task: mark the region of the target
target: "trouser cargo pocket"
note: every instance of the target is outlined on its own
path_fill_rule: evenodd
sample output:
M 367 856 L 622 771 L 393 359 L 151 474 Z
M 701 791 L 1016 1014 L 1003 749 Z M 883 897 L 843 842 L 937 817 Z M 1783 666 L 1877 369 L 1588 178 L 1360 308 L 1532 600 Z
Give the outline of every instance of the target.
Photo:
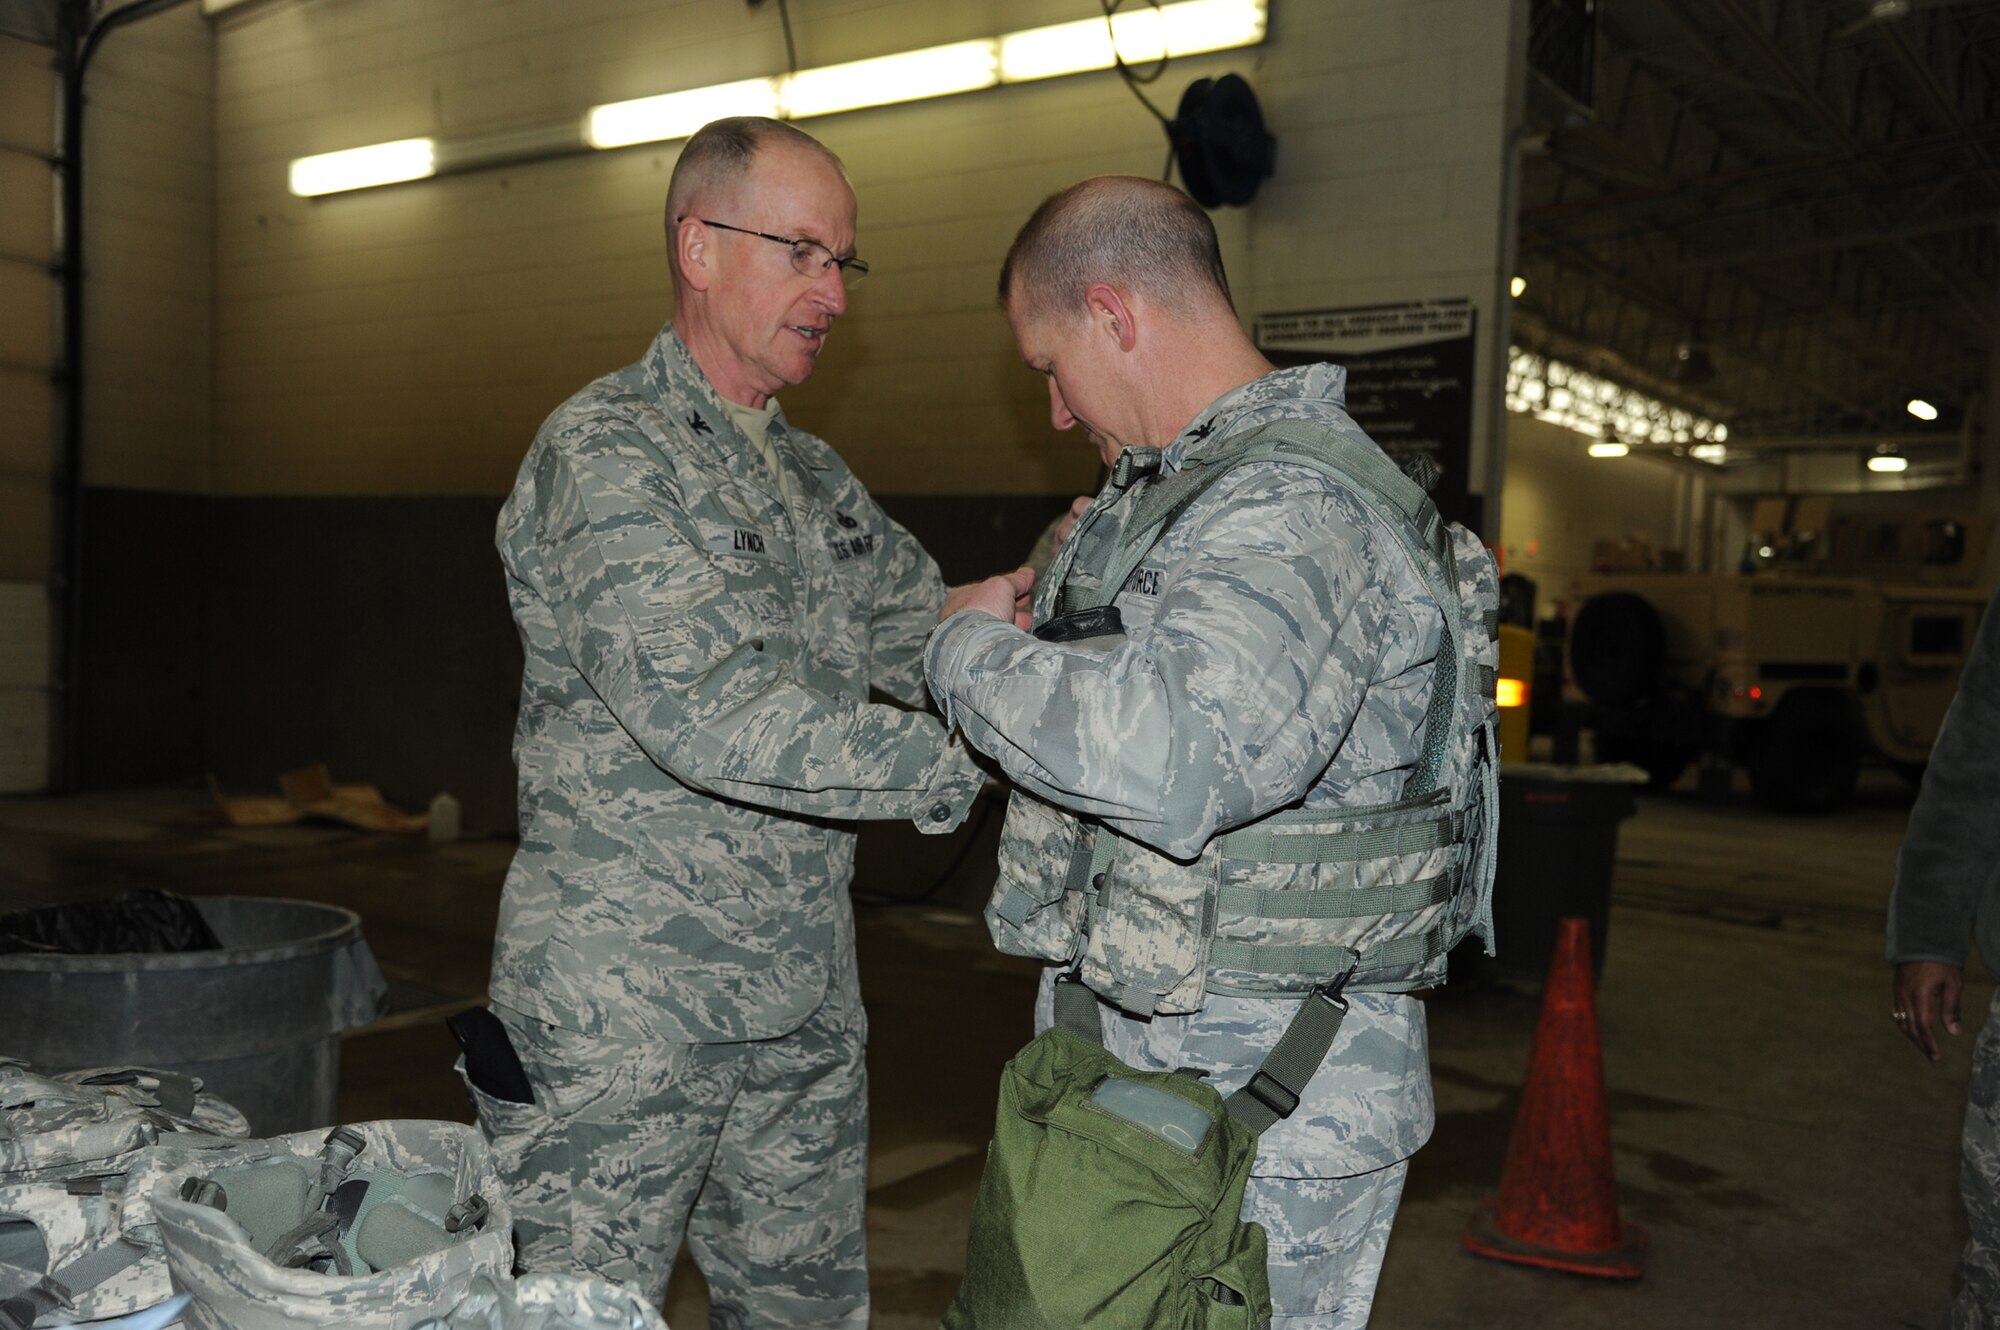
M 541 1104 L 514 1102 L 487 1093 L 467 1079 L 463 1056 L 454 1064 L 475 1106 L 479 1126 L 513 1210 L 517 1270 L 537 1268 L 530 1256 L 552 1241 L 561 1243 L 567 1265 L 568 1217 L 571 1187 L 569 1146 L 566 1129 Z

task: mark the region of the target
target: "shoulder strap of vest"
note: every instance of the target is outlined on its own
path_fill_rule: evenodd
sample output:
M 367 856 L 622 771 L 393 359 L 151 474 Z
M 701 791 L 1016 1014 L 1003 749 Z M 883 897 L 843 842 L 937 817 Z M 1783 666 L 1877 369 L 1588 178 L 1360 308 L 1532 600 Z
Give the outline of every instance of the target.
M 1424 579 L 1444 619 L 1445 636 L 1440 648 L 1426 720 L 1424 749 L 1404 788 L 1410 794 L 1433 790 L 1450 750 L 1460 689 L 1460 664 L 1465 627 L 1449 530 L 1429 496 L 1382 451 L 1315 421 L 1283 419 L 1261 426 L 1213 457 L 1198 459 L 1173 475 L 1152 479 L 1139 496 L 1124 534 L 1087 606 L 1064 603 L 1064 609 L 1109 604 L 1165 533 L 1208 488 L 1239 466 L 1262 461 L 1284 461 L 1308 466 L 1349 487 L 1394 535 Z
M 1460 677 L 1465 627 L 1449 530 L 1428 495 L 1381 450 L 1341 436 L 1314 422 L 1280 419 L 1256 433 L 1242 460 L 1286 460 L 1312 466 L 1349 487 L 1393 535 L 1429 588 L 1443 619 L 1444 632 L 1437 658 L 1425 723 L 1423 751 L 1405 786 L 1405 797 L 1434 790 L 1451 749 L 1462 681 Z

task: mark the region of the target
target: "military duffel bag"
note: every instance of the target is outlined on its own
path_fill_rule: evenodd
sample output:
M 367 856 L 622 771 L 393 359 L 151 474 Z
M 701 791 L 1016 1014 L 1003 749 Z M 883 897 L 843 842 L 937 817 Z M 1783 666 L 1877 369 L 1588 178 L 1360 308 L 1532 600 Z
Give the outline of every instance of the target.
M 146 1151 L 164 1150 L 190 1160 L 200 1151 L 234 1145 L 250 1131 L 245 1116 L 225 1101 L 202 1090 L 200 1079 L 158 1069 L 115 1067 L 39 1075 L 18 1059 L 0 1057 L 0 1330 L 98 1320 L 147 1308 L 168 1298 L 172 1291 L 162 1251 L 150 1227 L 150 1205 L 127 1189 L 127 1174 Z
M 1056 987 L 1056 1022 L 1012 1059 L 1003 1074 L 995 1130 L 975 1201 L 963 1283 L 943 1319 L 943 1330 L 1262 1330 L 1271 1317 L 1264 1231 L 1239 1215 L 1258 1140 L 1257 1130 L 1232 1115 L 1216 1089 L 1185 1073 L 1135 1071 L 1102 1047 L 1095 998 L 1080 984 L 1064 980 Z
M 148 1185 L 174 1287 L 193 1296 L 184 1321 L 195 1330 L 268 1330 L 299 1326 L 350 1327 L 354 1330 L 406 1330 L 455 1306 L 479 1274 L 505 1279 L 512 1265 L 511 1216 L 485 1144 L 475 1127 L 434 1121 L 383 1121 L 279 1137 L 152 1171 L 143 1160 L 132 1185 Z

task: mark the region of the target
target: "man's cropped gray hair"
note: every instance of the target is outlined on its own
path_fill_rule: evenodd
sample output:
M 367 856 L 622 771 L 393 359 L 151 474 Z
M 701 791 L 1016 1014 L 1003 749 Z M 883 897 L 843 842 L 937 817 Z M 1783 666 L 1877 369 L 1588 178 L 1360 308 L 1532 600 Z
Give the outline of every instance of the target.
M 1207 213 L 1185 193 L 1167 184 L 1134 176 L 1099 176 L 1082 181 L 1047 198 L 1016 236 L 1000 272 L 999 293 L 1003 306 L 1018 298 L 1029 312 L 1041 317 L 1061 311 L 1082 312 L 1089 283 L 1104 281 L 1135 290 L 1180 313 L 1194 313 L 1217 297 L 1233 309 L 1216 233 Z
M 786 143 L 820 155 L 845 175 L 845 168 L 839 157 L 810 135 L 788 123 L 769 118 L 745 116 L 720 119 L 704 125 L 687 141 L 672 171 L 665 207 L 665 226 L 671 242 L 675 221 L 682 216 L 698 194 L 708 189 L 723 186 L 747 174 L 759 150 L 770 143 Z

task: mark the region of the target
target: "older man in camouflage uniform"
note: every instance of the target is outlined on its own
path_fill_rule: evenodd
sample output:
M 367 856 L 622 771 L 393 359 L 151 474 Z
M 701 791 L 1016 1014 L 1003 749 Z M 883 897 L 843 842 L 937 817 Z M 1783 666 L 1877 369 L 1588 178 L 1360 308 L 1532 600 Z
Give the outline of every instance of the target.
M 1961 1035 L 1963 981 L 1970 934 L 1989 970 L 2000 963 L 2000 819 L 1993 816 L 2000 797 L 2000 597 L 1988 606 L 1932 753 L 1899 855 L 1890 911 L 1887 957 L 1894 966 L 1891 1013 L 1898 1026 L 1932 1063 L 1942 1060 L 1936 1030 Z M 1950 1330 L 2000 1330 L 2000 993 L 1995 994 L 1974 1048 L 1962 1141 L 1961 1194 L 1969 1233 L 1957 1271 L 1958 1289 L 1948 1321 Z
M 1006 621 L 1021 573 L 953 591 L 926 653 L 929 682 L 951 722 L 1036 800 L 1094 817 L 1145 852 L 1212 871 L 1216 835 L 1262 814 L 1303 802 L 1337 807 L 1395 801 L 1414 762 L 1444 625 L 1438 603 L 1394 536 L 1348 488 L 1301 464 L 1250 462 L 1230 471 L 1190 506 L 1115 596 L 1125 637 L 1108 652 L 1039 640 Z M 1133 510 L 1134 479 L 1152 469 L 1167 477 L 1273 419 L 1310 421 L 1364 439 L 1341 405 L 1345 372 L 1329 364 L 1274 371 L 1245 336 L 1233 313 L 1212 226 L 1190 199 L 1157 182 L 1106 176 L 1050 198 L 1017 238 L 1002 276 L 1002 292 L 1023 359 L 1047 379 L 1054 427 L 1081 426 L 1114 473 L 1068 544 L 1114 532 Z M 1359 993 L 1296 1112 L 1263 1133 L 1242 1215 L 1267 1229 L 1275 1325 L 1293 1330 L 1364 1326 L 1410 1158 L 1434 1122 L 1423 1007 L 1409 994 Z M 1099 993 L 1107 1048 L 1147 1071 L 1197 1067 L 1225 1094 L 1242 1087 L 1299 1010 L 1299 999 L 1213 995 L 1193 1013 L 1166 993 L 1109 983 L 1099 975 L 1147 971 L 1163 939 L 1140 928 L 1078 943 L 1081 977 Z M 1061 875 L 1060 850 L 1037 844 L 1032 800 L 1002 843 L 1003 868 Z M 1066 569 L 1061 555 L 1035 598 L 1038 623 Z M 1031 950 L 999 917 L 987 915 L 1004 950 Z M 1049 1025 L 1053 969 L 1045 975 L 1036 1027 Z
M 865 1326 L 869 1315 L 862 1218 L 867 1118 L 851 904 L 852 818 L 908 818 L 927 833 L 958 827 L 982 780 L 968 753 L 922 705 L 921 646 L 945 593 L 933 561 L 876 504 L 827 443 L 789 425 L 772 395 L 807 379 L 854 276 L 855 201 L 838 160 L 803 132 L 770 120 L 728 120 L 705 127 L 685 146 L 670 183 L 666 218 L 677 310 L 640 362 L 588 385 L 543 424 L 499 520 L 498 542 L 527 659 L 517 734 L 521 839 L 502 900 L 490 993 L 533 1086 L 533 1104 L 474 1091 L 512 1195 L 524 1268 L 601 1274 L 660 1298 L 684 1230 L 710 1289 L 712 1326 Z M 871 687 L 906 705 L 870 703 Z

